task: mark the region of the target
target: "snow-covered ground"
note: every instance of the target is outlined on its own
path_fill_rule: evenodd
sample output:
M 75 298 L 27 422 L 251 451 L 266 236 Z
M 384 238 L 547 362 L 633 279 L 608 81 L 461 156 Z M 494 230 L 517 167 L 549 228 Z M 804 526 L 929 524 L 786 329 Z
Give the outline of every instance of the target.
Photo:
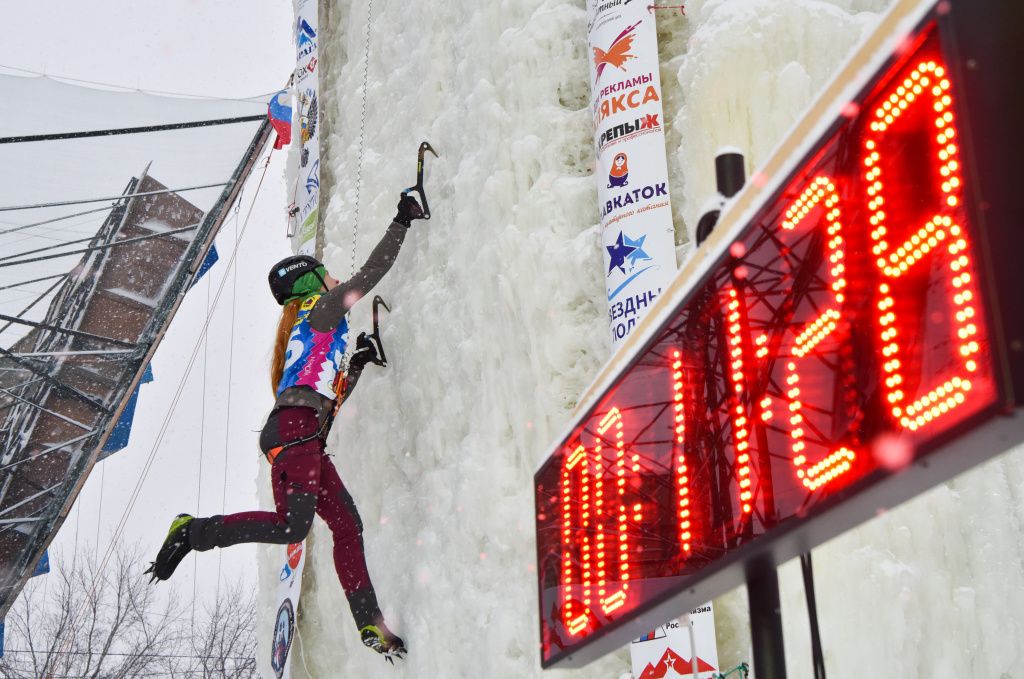
M 577 398 L 609 357 L 590 116 L 584 0 L 528 0 L 356 3 L 338 0 L 321 23 L 325 203 L 328 268 L 343 279 L 363 260 L 393 214 L 398 191 L 414 182 L 416 146 L 427 138 L 442 156 L 428 161 L 427 183 L 434 219 L 415 223 L 395 268 L 376 290 L 392 304 L 382 332 L 392 364 L 387 370 L 368 369 L 359 390 L 342 411 L 328 447 L 365 520 L 369 566 L 389 622 L 410 644 L 408 661 L 393 670 L 361 646 L 333 569 L 330 535 L 320 521 L 314 526 L 293 668 L 294 676 L 539 677 L 532 474 L 572 412 Z M 1022 458 L 1018 450 L 815 550 L 820 619 L 830 677 L 1023 677 L 1024 634 L 1016 612 L 1024 608 Z M 744 149 L 751 169 L 761 163 L 887 6 L 886 0 L 690 0 L 685 17 L 667 13 L 658 20 L 677 242 L 683 255 L 702 206 L 713 190 L 712 157 L 725 144 Z M 811 677 L 809 638 L 798 566 L 787 564 L 781 572 L 791 677 Z M 737 590 L 716 601 L 720 659 L 726 668 L 751 658 L 745 594 Z M 280 547 L 261 550 L 264 640 L 268 640 Z M 551 677 L 618 677 L 629 670 L 625 649 L 577 671 L 550 671 Z M 368 324 L 368 301 L 353 312 L 354 328 Z M 361 119 L 364 65 L 368 67 L 365 122 Z M 270 506 L 265 467 L 260 492 Z M 360 129 L 365 129 L 364 158 L 358 158 Z

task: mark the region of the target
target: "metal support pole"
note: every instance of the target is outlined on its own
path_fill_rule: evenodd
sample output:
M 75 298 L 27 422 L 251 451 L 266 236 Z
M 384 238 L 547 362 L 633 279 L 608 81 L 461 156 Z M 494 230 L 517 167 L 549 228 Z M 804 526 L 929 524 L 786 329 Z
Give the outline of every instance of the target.
M 759 679 L 786 679 L 781 607 L 777 571 L 772 563 L 764 563 L 751 568 L 747 574 L 747 584 L 753 654 L 754 674 Z
M 46 408 L 39 404 L 24 398 L 6 389 L 0 388 L 0 392 L 32 408 L 39 410 L 70 424 L 90 432 L 94 431 L 93 427 L 80 422 L 55 411 Z M 33 382 L 39 382 L 44 380 L 40 379 L 38 380 L 33 380 Z
M 810 627 L 812 651 L 812 657 L 815 679 L 826 679 L 826 674 L 819 627 L 814 582 L 812 558 L 810 552 L 806 552 L 800 556 Z
M 25 498 L 18 502 L 0 511 L 0 516 L 6 515 L 13 510 L 30 502 L 38 498 L 52 493 L 63 485 L 63 481 L 57 483 L 34 494 Z
M 19 366 L 32 373 L 37 375 L 58 389 L 70 394 L 76 396 L 101 412 L 105 414 L 110 414 L 111 410 L 92 396 L 84 393 L 67 385 L 28 362 L 15 356 L 9 351 L 0 346 L 0 356 L 6 357 Z

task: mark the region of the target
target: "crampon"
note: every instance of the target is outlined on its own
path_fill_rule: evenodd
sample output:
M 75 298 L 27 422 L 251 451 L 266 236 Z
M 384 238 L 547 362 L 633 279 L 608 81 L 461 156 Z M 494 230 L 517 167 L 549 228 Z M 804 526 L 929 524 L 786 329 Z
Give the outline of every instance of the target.
M 179 514 L 173 520 L 165 540 L 155 560 L 145 572 L 151 575 L 151 583 L 159 580 L 164 581 L 169 579 L 180 562 L 191 550 L 188 538 L 189 525 L 194 517 L 187 514 Z
M 394 658 L 403 659 L 407 652 L 404 642 L 401 638 L 393 634 L 382 625 L 367 625 L 360 630 L 362 641 L 367 647 L 383 655 L 388 662 L 394 664 Z

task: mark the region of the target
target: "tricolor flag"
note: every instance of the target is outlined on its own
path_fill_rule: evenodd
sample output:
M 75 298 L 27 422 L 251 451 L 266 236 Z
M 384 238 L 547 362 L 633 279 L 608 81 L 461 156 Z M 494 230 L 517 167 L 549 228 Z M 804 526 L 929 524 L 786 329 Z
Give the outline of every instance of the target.
M 292 116 L 291 98 L 289 91 L 285 89 L 275 94 L 268 104 L 268 116 L 270 121 L 277 134 L 277 138 L 274 145 L 274 149 L 280 149 L 291 142 Z

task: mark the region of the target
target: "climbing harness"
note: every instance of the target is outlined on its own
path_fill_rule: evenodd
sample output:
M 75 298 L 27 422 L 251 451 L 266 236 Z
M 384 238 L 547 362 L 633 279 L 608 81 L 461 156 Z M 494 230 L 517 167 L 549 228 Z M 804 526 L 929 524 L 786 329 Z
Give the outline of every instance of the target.
M 406 195 L 414 191 L 419 195 L 421 205 L 423 212 L 423 219 L 430 220 L 431 216 L 423 185 L 424 165 L 424 158 L 427 151 L 439 157 L 437 153 L 427 141 L 423 141 L 420 146 L 418 152 L 417 175 L 417 180 L 415 185 L 403 190 L 401 194 Z
M 265 454 L 268 462 L 272 465 L 278 456 L 284 451 L 290 448 L 315 440 L 320 439 L 325 440 L 330 429 L 331 424 L 333 421 L 333 413 L 332 416 L 325 419 L 324 423 L 320 425 L 316 432 L 308 436 L 288 442 L 276 447 L 269 449 Z

